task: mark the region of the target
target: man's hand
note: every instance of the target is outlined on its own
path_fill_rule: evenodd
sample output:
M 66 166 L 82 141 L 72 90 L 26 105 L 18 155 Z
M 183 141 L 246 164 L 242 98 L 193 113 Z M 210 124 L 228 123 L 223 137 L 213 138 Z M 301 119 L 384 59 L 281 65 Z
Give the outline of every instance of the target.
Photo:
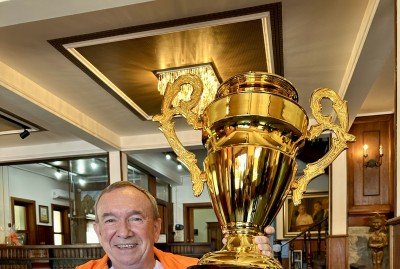
M 270 244 L 269 236 L 275 233 L 275 229 L 271 226 L 268 226 L 264 228 L 265 235 L 259 236 L 255 236 L 254 241 L 255 245 L 256 243 L 258 247 L 262 254 L 269 257 L 273 257 L 274 256 L 271 245 Z
M 273 253 L 271 245 L 270 246 L 269 236 L 275 233 L 275 229 L 271 226 L 267 226 L 264 230 L 265 235 L 257 236 L 254 237 L 254 243 L 257 244 L 258 248 L 264 256 L 273 257 Z M 227 240 L 226 238 L 223 238 L 222 242 L 224 243 L 222 244 L 226 244 Z

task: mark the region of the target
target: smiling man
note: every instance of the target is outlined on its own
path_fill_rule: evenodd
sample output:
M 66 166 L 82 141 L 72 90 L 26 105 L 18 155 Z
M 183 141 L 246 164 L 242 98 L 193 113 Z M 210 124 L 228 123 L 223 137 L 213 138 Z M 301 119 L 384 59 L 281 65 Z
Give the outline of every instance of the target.
M 95 207 L 96 218 L 94 228 L 101 244 L 106 254 L 104 257 L 98 260 L 92 260 L 76 268 L 78 269 L 177 269 L 184 269 L 190 266 L 197 264 L 198 259 L 178 255 L 161 251 L 154 247 L 154 243 L 157 242 L 160 234 L 161 223 L 155 198 L 148 192 L 127 181 L 121 181 L 112 184 L 102 191 L 96 202 Z M 260 249 L 264 250 L 265 254 L 268 255 L 270 251 L 270 246 L 266 237 L 260 236 L 258 244 Z

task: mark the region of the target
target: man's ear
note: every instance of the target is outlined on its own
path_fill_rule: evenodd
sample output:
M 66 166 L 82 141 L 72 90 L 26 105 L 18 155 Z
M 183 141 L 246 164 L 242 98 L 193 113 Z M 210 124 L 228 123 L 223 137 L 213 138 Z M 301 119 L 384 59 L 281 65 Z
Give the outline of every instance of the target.
M 98 238 L 100 239 L 100 234 L 99 223 L 98 222 L 94 222 L 93 227 L 95 231 Z
M 157 242 L 159 238 L 161 230 L 161 224 L 162 222 L 161 218 L 156 218 L 158 219 L 154 220 L 154 242 Z

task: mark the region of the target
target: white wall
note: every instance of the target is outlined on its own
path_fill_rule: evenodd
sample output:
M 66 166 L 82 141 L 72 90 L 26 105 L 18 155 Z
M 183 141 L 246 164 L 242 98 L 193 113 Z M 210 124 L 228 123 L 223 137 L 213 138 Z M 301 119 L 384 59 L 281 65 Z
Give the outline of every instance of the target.
M 200 209 L 195 209 L 193 214 L 194 216 L 194 229 L 198 229 L 198 233 L 197 237 L 195 234 L 194 238 L 194 242 L 207 242 L 208 238 L 207 229 L 207 222 L 217 222 L 217 219 L 213 209 L 205 208 L 198 208 Z
M 399 67 L 395 68 L 396 74 L 396 101 L 395 124 L 396 122 L 395 131 L 394 141 L 395 145 L 395 155 L 396 153 L 395 162 L 396 171 L 395 180 L 395 184 L 396 188 L 394 192 L 395 197 L 395 201 L 394 216 L 396 217 L 400 216 L 400 199 L 397 197 L 400 197 L 400 183 L 398 183 L 398 179 L 400 179 L 400 159 L 397 154 L 400 152 L 400 142 L 396 139 L 400 133 L 400 124 L 397 123 L 400 121 L 400 79 L 398 69 Z M 397 0 L 396 20 L 397 40 L 396 47 L 396 51 L 397 63 L 400 63 L 400 26 L 399 28 L 400 22 L 400 9 L 398 8 L 400 5 L 400 1 Z
M 198 203 L 211 202 L 210 196 L 209 196 L 207 187 L 208 186 L 204 185 L 204 190 L 202 194 L 198 197 L 194 197 L 192 190 L 192 185 L 190 177 L 183 177 L 183 185 L 174 187 L 172 187 L 172 200 L 174 208 L 174 224 L 183 224 L 183 203 Z
M 0 227 L 5 228 L 11 221 L 10 197 L 32 200 L 36 201 L 36 224 L 41 225 L 52 226 L 51 204 L 65 205 L 69 205 L 68 201 L 52 199 L 51 192 L 54 189 L 62 189 L 68 192 L 68 183 L 64 182 L 60 182 L 50 178 L 23 170 L 9 166 L 0 166 L 0 192 L 1 196 L 0 203 Z M 44 205 L 49 207 L 50 223 L 39 223 L 39 213 L 38 209 L 39 205 Z M 3 243 L 5 235 L 2 235 L 0 230 L 0 243 Z

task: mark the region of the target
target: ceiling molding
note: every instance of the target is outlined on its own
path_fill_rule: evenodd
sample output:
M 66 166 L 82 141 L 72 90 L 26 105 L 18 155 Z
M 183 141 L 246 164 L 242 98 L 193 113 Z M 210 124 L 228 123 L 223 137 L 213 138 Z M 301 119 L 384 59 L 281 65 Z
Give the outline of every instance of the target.
M 43 118 L 46 111 L 46 116 L 54 120 L 54 116 L 58 120 L 58 125 L 63 125 L 73 133 L 82 139 L 106 150 L 111 149 L 120 149 L 120 138 L 118 135 L 80 111 L 76 108 L 37 84 L 0 61 L 0 93 L 3 89 L 3 95 L 12 95 L 15 100 L 19 99 L 29 103 L 32 108 L 31 114 L 34 111 L 40 111 Z
M 338 91 L 339 96 L 343 98 L 344 97 L 349 85 L 358 61 L 366 39 L 374 17 L 379 4 L 379 0 L 369 0 L 363 19 L 361 23 L 360 28 L 355 41 L 344 76 L 343 77 L 342 82 Z
M 106 152 L 85 141 L 72 141 L 74 142 L 54 143 L 26 146 L 14 147 L 0 148 L 0 164 L 13 163 L 27 161 L 31 162 L 35 160 L 53 159 L 71 157 L 90 155 L 104 154 Z

